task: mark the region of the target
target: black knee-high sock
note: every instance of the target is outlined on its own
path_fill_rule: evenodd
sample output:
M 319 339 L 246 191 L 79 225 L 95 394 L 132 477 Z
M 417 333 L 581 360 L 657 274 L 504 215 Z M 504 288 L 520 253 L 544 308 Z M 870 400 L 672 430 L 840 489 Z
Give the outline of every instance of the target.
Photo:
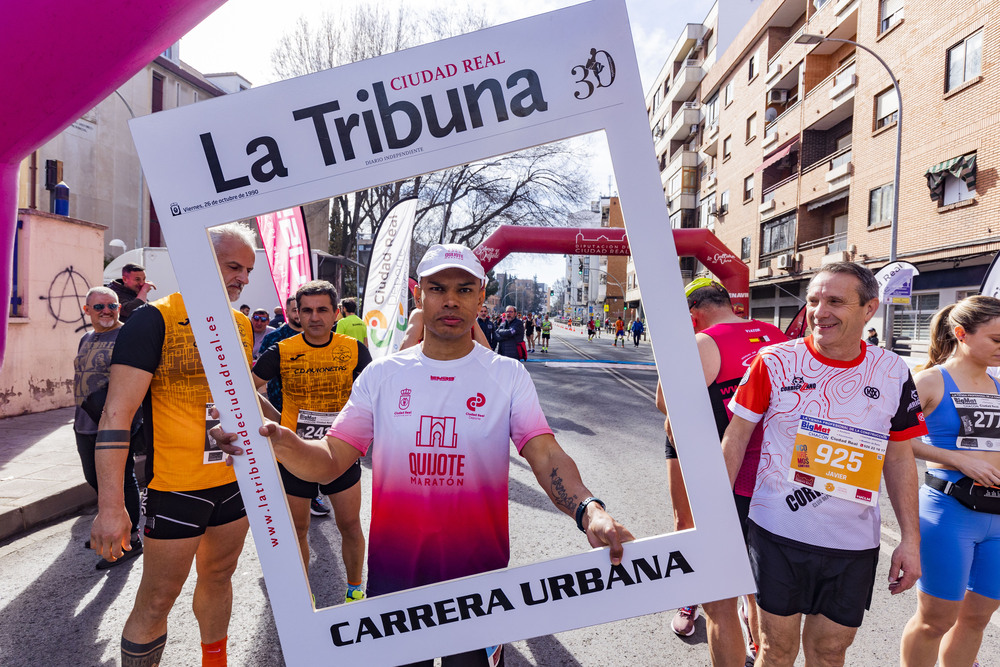
M 138 644 L 122 638 L 121 643 L 121 667 L 158 667 L 166 643 L 167 635 L 165 634 L 160 637 L 146 644 Z

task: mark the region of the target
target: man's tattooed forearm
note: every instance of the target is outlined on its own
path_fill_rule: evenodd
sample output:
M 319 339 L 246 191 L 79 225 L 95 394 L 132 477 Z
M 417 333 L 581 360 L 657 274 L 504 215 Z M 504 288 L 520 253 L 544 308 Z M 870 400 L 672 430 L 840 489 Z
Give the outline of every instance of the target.
M 129 442 L 130 438 L 130 431 L 123 429 L 103 429 L 98 431 L 96 438 L 96 442 Z
M 571 511 L 575 510 L 579 502 L 576 495 L 570 496 L 565 487 L 562 479 L 558 473 L 558 468 L 553 468 L 550 474 L 551 484 L 550 484 L 552 495 L 557 505 L 564 507 Z

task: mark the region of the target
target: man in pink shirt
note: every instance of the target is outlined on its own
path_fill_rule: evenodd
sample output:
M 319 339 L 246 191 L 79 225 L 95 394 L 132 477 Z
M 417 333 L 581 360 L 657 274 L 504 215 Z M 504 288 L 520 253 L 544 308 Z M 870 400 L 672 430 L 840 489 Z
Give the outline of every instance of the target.
M 583 483 L 575 463 L 557 443 L 540 408 L 532 380 L 521 364 L 475 344 L 470 333 L 485 297 L 485 271 L 470 249 L 457 244 L 431 246 L 418 266 L 424 327 L 422 344 L 375 361 L 356 380 L 350 398 L 324 439 L 304 441 L 292 431 L 270 422 L 262 428 L 285 467 L 301 478 L 323 482 L 337 477 L 367 451 L 374 438 L 380 443 L 373 453 L 372 517 L 369 540 L 369 597 L 506 567 L 509 561 L 508 482 L 510 441 L 531 467 L 539 483 L 559 510 L 574 518 L 592 546 L 609 545 L 612 564 L 621 562 L 623 543 L 634 537 L 608 514 Z M 479 650 L 444 658 L 445 667 L 487 665 L 487 651 Z M 492 647 L 492 664 L 496 664 L 501 647 Z M 225 450 L 241 455 L 242 449 L 229 445 Z

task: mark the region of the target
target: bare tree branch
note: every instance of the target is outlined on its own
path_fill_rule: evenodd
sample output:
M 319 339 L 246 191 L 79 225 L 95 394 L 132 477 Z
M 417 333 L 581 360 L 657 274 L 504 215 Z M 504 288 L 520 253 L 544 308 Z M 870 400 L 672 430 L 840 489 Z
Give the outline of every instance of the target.
M 500 224 L 565 225 L 569 213 L 585 204 L 592 190 L 585 164 L 588 157 L 580 148 L 580 142 L 570 141 L 531 148 L 490 160 L 461 166 L 409 180 L 336 195 L 332 199 L 329 232 L 331 254 L 353 256 L 360 232 L 377 233 L 381 221 L 391 206 L 406 196 L 418 196 L 416 241 L 428 244 L 442 240 L 475 246 Z M 401 5 L 365 4 L 348 5 L 337 14 L 327 13 L 316 19 L 300 18 L 293 30 L 282 37 L 271 57 L 275 74 L 283 79 L 335 67 L 488 26 L 491 22 L 484 10 L 469 7 L 459 12 L 450 4 L 417 13 Z

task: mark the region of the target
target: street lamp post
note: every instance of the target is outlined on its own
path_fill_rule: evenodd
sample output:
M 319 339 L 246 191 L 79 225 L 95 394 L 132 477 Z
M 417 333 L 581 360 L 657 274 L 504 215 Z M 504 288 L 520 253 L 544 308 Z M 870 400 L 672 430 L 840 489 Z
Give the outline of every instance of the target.
M 605 275 L 609 279 L 613 281 L 619 289 L 621 293 L 621 297 L 623 301 L 623 316 L 624 312 L 625 296 L 626 292 L 624 288 L 620 282 L 612 275 L 603 269 L 598 268 L 596 269 L 590 269 L 596 271 L 597 271 Z M 607 299 L 607 295 L 606 293 L 605 302 Z
M 509 296 L 515 296 L 515 303 L 513 304 L 518 310 L 520 312 L 516 302 L 516 297 L 520 294 L 524 292 L 525 288 L 516 286 L 509 289 L 506 289 L 500 299 L 499 304 L 500 307 L 503 307 L 504 300 Z
M 894 263 L 897 257 L 898 214 L 900 181 L 902 114 L 902 103 L 901 92 L 896 77 L 886 62 L 876 53 L 871 49 L 853 40 L 827 37 L 822 35 L 803 33 L 794 41 L 799 44 L 814 45 L 826 41 L 851 44 L 873 56 L 883 67 L 890 77 L 897 99 L 896 138 L 893 201 L 891 223 L 891 234 L 889 262 Z M 883 324 L 883 339 L 885 343 L 885 348 L 891 351 L 894 345 L 893 327 L 894 317 L 894 311 L 890 304 L 885 304 L 885 314 Z

